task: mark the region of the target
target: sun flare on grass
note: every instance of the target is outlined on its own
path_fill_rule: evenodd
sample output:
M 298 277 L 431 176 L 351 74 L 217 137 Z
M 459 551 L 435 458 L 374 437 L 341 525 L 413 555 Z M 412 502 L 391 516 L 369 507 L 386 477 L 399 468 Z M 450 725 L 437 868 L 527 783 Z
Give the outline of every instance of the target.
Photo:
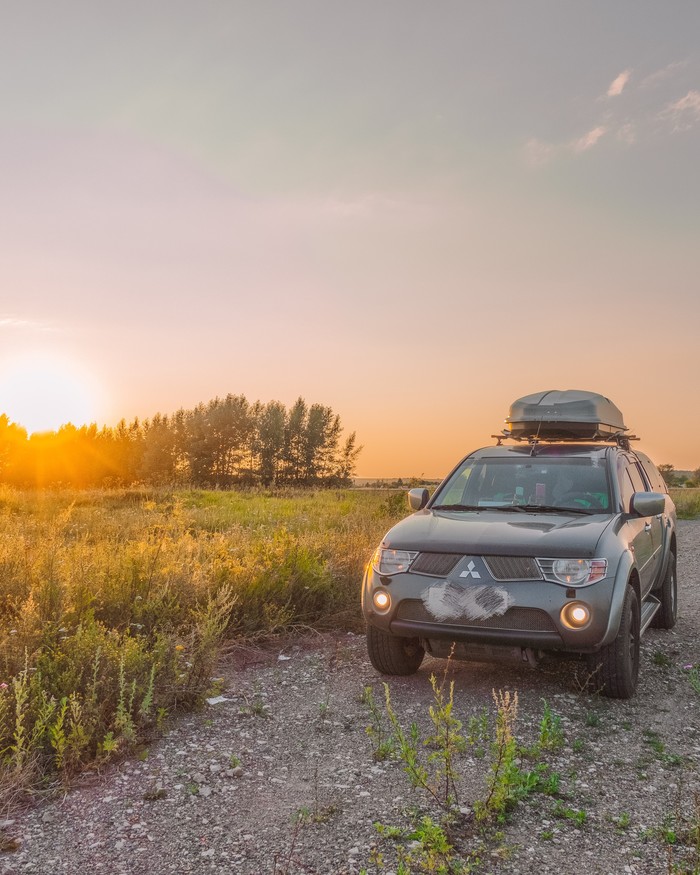
M 24 427 L 29 434 L 58 430 L 60 426 L 69 422 L 78 426 L 96 421 L 101 404 L 101 393 L 97 381 L 84 369 L 74 362 L 56 355 L 40 353 L 16 358 L 0 365 L 0 414 L 5 413 L 10 420 Z

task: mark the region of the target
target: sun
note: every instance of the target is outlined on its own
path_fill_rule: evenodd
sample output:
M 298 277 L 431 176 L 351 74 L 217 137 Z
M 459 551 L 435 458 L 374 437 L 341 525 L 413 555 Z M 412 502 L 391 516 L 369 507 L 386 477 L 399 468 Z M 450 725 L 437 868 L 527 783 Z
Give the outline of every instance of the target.
M 30 433 L 52 431 L 69 422 L 78 426 L 96 421 L 101 405 L 101 393 L 98 383 L 85 367 L 81 367 L 75 362 L 61 356 L 38 353 L 15 358 L 0 365 L 0 414 L 5 413 L 10 420 L 22 426 Z

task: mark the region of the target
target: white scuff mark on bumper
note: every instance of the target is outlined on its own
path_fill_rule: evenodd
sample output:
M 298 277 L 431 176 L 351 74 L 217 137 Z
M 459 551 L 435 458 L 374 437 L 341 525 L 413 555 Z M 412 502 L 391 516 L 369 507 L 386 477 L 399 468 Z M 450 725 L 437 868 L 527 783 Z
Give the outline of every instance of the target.
M 499 587 L 487 586 L 474 586 L 464 587 L 446 581 L 428 588 L 422 596 L 422 600 L 427 610 L 436 620 L 443 621 L 462 618 L 477 621 L 504 614 L 513 601 L 508 591 Z

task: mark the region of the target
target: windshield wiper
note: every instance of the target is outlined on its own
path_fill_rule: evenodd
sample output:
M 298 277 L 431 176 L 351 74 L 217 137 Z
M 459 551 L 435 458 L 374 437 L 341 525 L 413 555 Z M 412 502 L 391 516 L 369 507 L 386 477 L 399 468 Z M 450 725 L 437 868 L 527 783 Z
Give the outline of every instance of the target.
M 485 509 L 476 505 L 456 504 L 442 504 L 440 505 L 431 505 L 430 510 L 462 511 L 468 511 L 481 510 Z
M 574 507 L 568 507 L 549 505 L 527 504 L 525 505 L 518 505 L 517 508 L 529 512 L 558 513 L 576 513 L 589 515 L 598 513 L 598 511 L 590 508 Z

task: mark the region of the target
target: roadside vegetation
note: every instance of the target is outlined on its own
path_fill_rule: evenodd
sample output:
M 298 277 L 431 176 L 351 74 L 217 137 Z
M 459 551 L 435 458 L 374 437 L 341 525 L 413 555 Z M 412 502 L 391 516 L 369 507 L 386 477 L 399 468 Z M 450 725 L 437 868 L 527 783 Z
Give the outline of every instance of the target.
M 18 490 L 0 487 L 0 807 L 51 787 L 85 767 L 99 766 L 155 732 L 170 714 L 197 706 L 212 687 L 216 661 L 221 648 L 303 627 L 352 628 L 359 624 L 358 592 L 365 564 L 384 532 L 408 511 L 403 491 L 254 489 L 246 491 L 141 488 L 104 490 Z M 682 501 L 700 490 L 675 490 L 680 514 L 691 515 L 695 505 Z M 697 667 L 690 667 L 689 690 L 697 690 Z M 377 757 L 390 744 L 384 735 L 377 741 Z
M 682 519 L 693 519 L 700 516 L 700 487 L 670 488 L 669 491 L 677 509 L 678 517 Z
M 541 841 L 551 841 L 563 831 L 591 828 L 587 809 L 580 806 L 575 789 L 577 771 L 570 766 L 579 756 L 582 768 L 587 759 L 581 738 L 568 738 L 563 721 L 543 699 L 540 718 L 523 727 L 519 722 L 518 691 L 492 690 L 492 706 L 461 720 L 448 661 L 439 679 L 431 675 L 432 699 L 428 706 L 428 719 L 402 715 L 392 701 L 390 685 L 383 683 L 383 703 L 377 700 L 372 686 L 364 687 L 362 698 L 370 720 L 366 728 L 374 760 L 394 760 L 418 795 L 418 804 L 404 810 L 405 820 L 400 824 L 374 823 L 378 838 L 360 875 L 435 873 L 439 875 L 463 875 L 489 871 L 492 860 L 508 860 L 515 849 L 507 843 L 505 828 L 520 805 L 533 804 L 549 827 L 540 833 Z M 665 860 L 667 875 L 700 875 L 700 793 L 693 789 L 696 768 L 693 762 L 667 753 L 657 733 L 644 730 L 644 740 L 660 763 L 679 770 L 678 787 L 674 805 L 657 825 L 636 830 L 644 843 L 654 843 Z M 593 828 L 613 830 L 618 836 L 635 827 L 628 811 L 608 815 Z M 599 720 L 586 719 L 586 727 L 598 728 Z
M 261 492 L 136 490 L 19 492 L 0 486 L 0 782 L 5 804 L 24 793 L 37 791 L 91 763 L 100 764 L 157 729 L 165 717 L 180 709 L 196 706 L 210 688 L 220 646 L 304 626 L 351 626 L 358 621 L 358 592 L 365 562 L 382 534 L 406 511 L 389 494 L 353 491 L 292 491 Z

